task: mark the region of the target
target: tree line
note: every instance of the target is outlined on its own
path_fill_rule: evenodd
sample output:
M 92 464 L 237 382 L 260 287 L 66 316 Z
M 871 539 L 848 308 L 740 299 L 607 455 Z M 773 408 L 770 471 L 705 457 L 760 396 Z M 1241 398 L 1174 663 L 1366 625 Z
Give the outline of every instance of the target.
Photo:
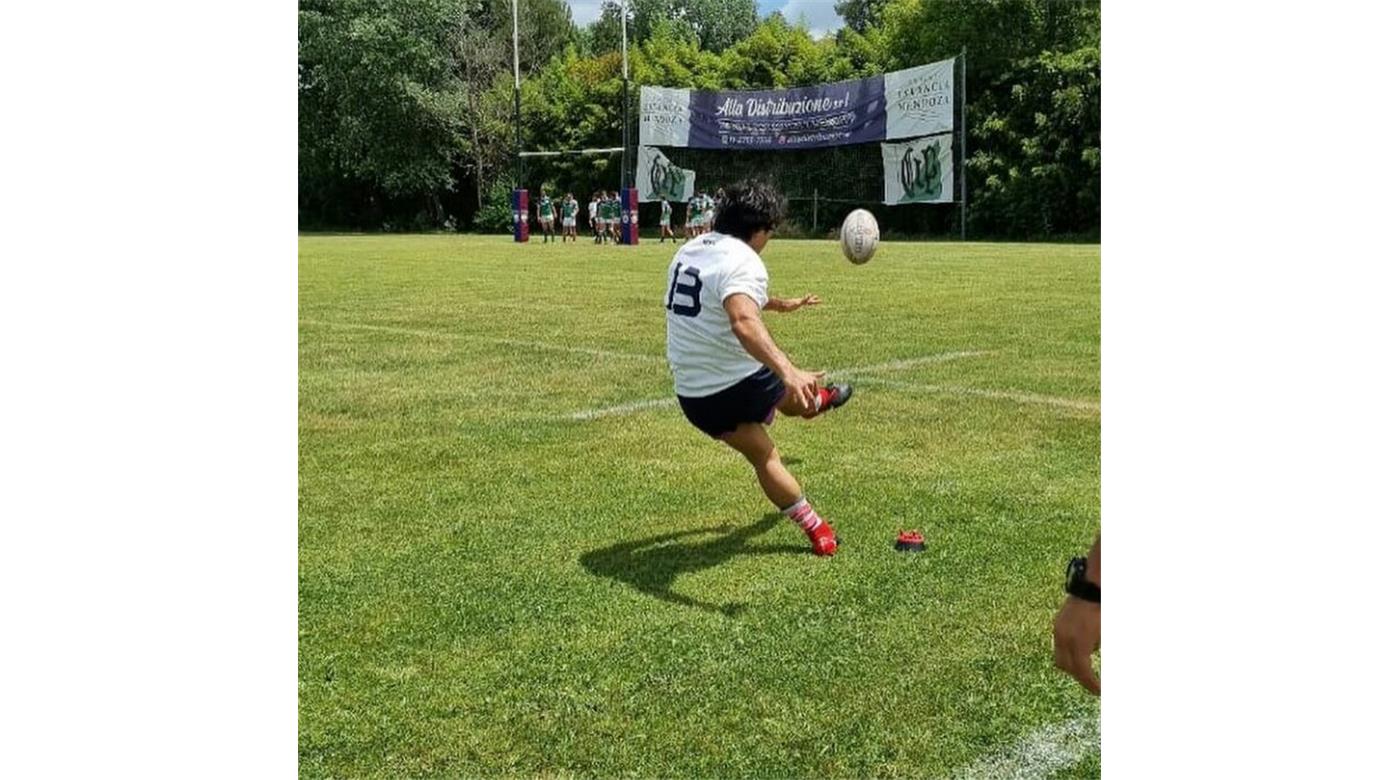
M 755 0 L 630 0 L 628 28 L 632 144 L 641 84 L 716 90 L 802 86 L 879 74 L 968 52 L 967 85 L 969 234 L 989 238 L 1097 238 L 1099 227 L 1100 10 L 1097 3 L 1056 0 L 845 0 L 836 7 L 847 24 L 834 34 L 814 40 L 804 20 L 758 15 Z M 299 0 L 299 222 L 305 229 L 499 229 L 510 220 L 506 197 L 516 175 L 511 0 Z M 576 26 L 564 0 L 519 0 L 522 140 L 524 149 L 569 149 L 618 146 L 622 135 L 621 10 L 615 0 L 605 0 L 597 22 Z M 619 157 L 553 160 L 551 174 L 595 188 L 617 188 Z M 950 230 L 949 210 L 922 209 L 907 229 L 936 234 Z

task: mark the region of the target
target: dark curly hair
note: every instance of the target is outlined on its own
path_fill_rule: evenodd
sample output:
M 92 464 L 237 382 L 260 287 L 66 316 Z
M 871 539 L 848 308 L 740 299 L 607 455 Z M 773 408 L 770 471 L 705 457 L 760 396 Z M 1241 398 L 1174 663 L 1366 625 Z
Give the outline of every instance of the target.
M 774 229 L 785 216 L 786 202 L 783 196 L 769 183 L 757 180 L 746 180 L 723 187 L 717 202 L 714 230 L 747 241 L 758 231 Z

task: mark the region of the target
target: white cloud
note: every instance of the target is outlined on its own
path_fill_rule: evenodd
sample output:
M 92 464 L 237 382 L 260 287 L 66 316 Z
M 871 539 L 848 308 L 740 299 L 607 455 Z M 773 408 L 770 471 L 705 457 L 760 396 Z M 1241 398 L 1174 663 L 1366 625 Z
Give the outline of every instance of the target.
M 787 0 L 781 9 L 783 16 L 791 23 L 796 23 L 800 16 L 804 17 L 814 38 L 820 38 L 833 33 L 844 25 L 844 21 L 836 11 L 834 0 Z

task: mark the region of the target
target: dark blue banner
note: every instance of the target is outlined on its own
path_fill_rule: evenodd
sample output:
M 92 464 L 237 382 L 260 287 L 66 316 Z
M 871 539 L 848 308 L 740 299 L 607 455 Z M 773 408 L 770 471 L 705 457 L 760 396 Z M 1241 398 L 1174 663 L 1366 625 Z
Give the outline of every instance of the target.
M 805 148 L 879 141 L 885 137 L 884 77 L 873 77 L 860 80 L 798 88 L 748 92 L 691 92 L 688 146 L 694 148 L 763 148 L 770 147 Z

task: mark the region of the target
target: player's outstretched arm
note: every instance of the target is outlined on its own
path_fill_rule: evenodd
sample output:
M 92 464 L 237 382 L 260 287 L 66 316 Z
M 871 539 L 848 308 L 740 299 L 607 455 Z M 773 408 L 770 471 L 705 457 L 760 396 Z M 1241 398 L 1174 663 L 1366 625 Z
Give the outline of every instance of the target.
M 786 312 L 795 311 L 805 306 L 819 305 L 822 301 L 819 296 L 811 293 L 800 298 L 770 298 L 763 308 L 765 311 Z
M 793 396 L 800 401 L 804 410 L 811 412 L 816 411 L 820 401 L 820 388 L 824 372 L 811 372 L 798 369 L 775 343 L 762 320 L 759 307 L 755 300 L 742 293 L 728 295 L 723 301 L 732 329 L 740 343 L 748 353 L 778 376 Z

